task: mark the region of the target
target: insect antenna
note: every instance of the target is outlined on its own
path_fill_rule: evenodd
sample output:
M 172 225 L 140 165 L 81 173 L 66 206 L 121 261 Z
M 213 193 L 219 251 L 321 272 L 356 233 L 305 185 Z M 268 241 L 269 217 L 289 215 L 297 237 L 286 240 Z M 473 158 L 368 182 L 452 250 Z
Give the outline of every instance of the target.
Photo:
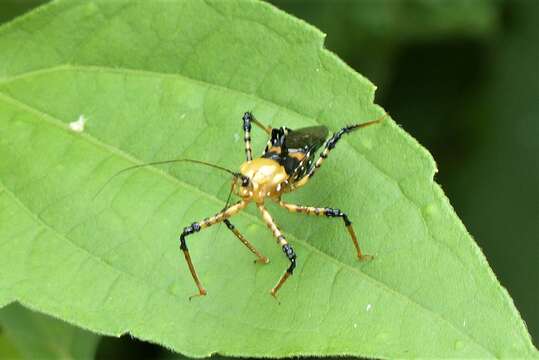
M 234 183 L 232 183 L 230 190 L 228 194 L 227 199 L 225 205 L 221 211 L 223 211 L 229 207 L 231 196 L 233 192 L 234 187 Z M 213 238 L 215 239 L 219 235 L 223 222 L 219 223 L 217 229 Z
M 160 161 L 150 162 L 131 166 L 123 169 L 117 172 L 110 177 L 100 188 L 94 197 L 94 200 L 112 180 L 123 173 L 140 168 L 148 166 L 162 165 L 167 164 L 181 162 L 187 162 L 207 166 L 221 170 L 233 175 L 235 177 L 241 176 L 240 174 L 221 166 L 203 161 L 193 159 L 184 158 L 180 159 L 176 159 Z
M 234 188 L 234 184 L 232 184 L 228 195 L 227 198 L 226 203 L 223 209 L 224 211 L 229 205 L 232 193 Z

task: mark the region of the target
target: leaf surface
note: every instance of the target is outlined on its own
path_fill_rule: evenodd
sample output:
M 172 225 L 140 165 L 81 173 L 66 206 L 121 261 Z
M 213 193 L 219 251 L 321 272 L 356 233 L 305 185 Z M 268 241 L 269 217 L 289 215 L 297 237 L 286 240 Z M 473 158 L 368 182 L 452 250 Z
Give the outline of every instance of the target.
M 276 357 L 305 354 L 322 355 L 350 354 L 371 357 L 499 357 L 536 355 L 524 324 L 505 290 L 500 286 L 482 254 L 453 211 L 439 186 L 432 181 L 436 166 L 429 154 L 391 120 L 345 137 L 308 186 L 286 198 L 289 202 L 342 208 L 354 222 L 364 251 L 376 256 L 370 263 L 357 263 L 350 240 L 340 220 L 307 218 L 268 206 L 297 252 L 300 266 L 280 294 L 280 306 L 267 294 L 288 264 L 255 210 L 250 208 L 232 221 L 272 262 L 267 266 L 254 265 L 252 256 L 224 227 L 206 230 L 188 238 L 192 257 L 210 296 L 187 301 L 195 288 L 176 241 L 182 227 L 220 211 L 226 199 L 231 178 L 210 169 L 184 165 L 141 169 L 118 177 L 95 198 L 96 193 L 112 174 L 125 167 L 147 161 L 190 157 L 237 169 L 244 159 L 240 116 L 249 109 L 264 123 L 292 128 L 322 124 L 335 131 L 347 123 L 369 121 L 383 113 L 373 102 L 375 87 L 323 48 L 323 33 L 266 4 L 252 1 L 56 1 L 0 29 L 0 305 L 16 301 L 103 334 L 118 335 L 126 332 L 194 357 L 212 354 Z M 254 148 L 262 150 L 266 140 L 262 131 L 253 130 Z M 87 119 L 83 133 L 72 131 L 69 124 L 82 117 Z

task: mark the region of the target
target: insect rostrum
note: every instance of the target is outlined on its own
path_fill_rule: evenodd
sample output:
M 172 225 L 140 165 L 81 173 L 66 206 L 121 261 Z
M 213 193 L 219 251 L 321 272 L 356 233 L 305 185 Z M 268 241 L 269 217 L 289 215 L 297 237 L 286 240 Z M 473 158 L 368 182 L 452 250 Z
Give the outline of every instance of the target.
M 185 227 L 180 236 L 180 247 L 183 252 L 191 274 L 198 289 L 198 293 L 192 296 L 203 296 L 207 294 L 199 279 L 191 259 L 186 241 L 188 236 L 217 223 L 224 222 L 233 233 L 258 259 L 262 263 L 267 263 L 268 259 L 259 252 L 239 231 L 228 219 L 243 210 L 250 202 L 254 202 L 258 208 L 264 221 L 281 247 L 290 264 L 271 291 L 271 295 L 275 297 L 278 291 L 294 271 L 297 257 L 294 251 L 264 205 L 265 199 L 270 199 L 289 211 L 312 215 L 342 218 L 353 242 L 359 260 L 371 258 L 362 253 L 350 220 L 346 214 L 339 209 L 305 206 L 287 203 L 281 199 L 282 195 L 295 190 L 305 185 L 323 163 L 342 136 L 354 130 L 380 122 L 385 115 L 373 121 L 347 126 L 338 131 L 327 140 L 328 130 L 325 126 L 306 127 L 294 130 L 285 127 L 273 128 L 263 125 L 249 112 L 243 114 L 243 125 L 246 161 L 241 165 L 238 174 L 226 169 L 220 169 L 233 173 L 232 190 L 241 200 L 211 217 Z M 251 127 L 253 123 L 263 129 L 270 136 L 261 158 L 252 159 Z M 326 143 L 318 159 L 314 162 L 315 152 Z

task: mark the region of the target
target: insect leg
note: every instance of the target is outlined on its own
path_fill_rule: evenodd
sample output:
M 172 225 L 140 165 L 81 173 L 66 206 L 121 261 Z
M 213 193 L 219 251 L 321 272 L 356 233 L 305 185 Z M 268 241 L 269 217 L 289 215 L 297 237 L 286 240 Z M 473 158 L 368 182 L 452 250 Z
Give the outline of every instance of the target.
M 267 134 L 271 136 L 272 130 L 272 128 L 263 124 L 255 118 L 253 114 L 251 112 L 251 121 L 256 125 L 266 132 Z
M 225 219 L 224 222 L 226 225 L 243 244 L 259 259 L 257 261 L 260 263 L 265 264 L 269 263 L 269 259 L 261 254 L 240 232 L 238 230 L 228 219 Z
M 207 294 L 199 279 L 191 259 L 186 242 L 186 237 L 205 228 L 218 223 L 232 216 L 242 210 L 248 203 L 248 202 L 242 200 L 224 210 L 209 218 L 199 222 L 195 222 L 184 228 L 180 237 L 180 248 L 183 252 L 186 261 L 192 276 L 199 291 L 199 293 L 190 297 L 190 299 L 195 296 L 203 296 Z
M 252 160 L 252 149 L 250 133 L 251 131 L 251 122 L 263 129 L 267 133 L 271 136 L 271 127 L 266 126 L 261 123 L 249 112 L 245 112 L 242 118 L 243 120 L 244 137 L 246 158 L 248 161 Z
M 279 205 L 284 208 L 291 212 L 303 213 L 309 215 L 332 217 L 338 217 L 342 218 L 347 229 L 353 242 L 359 260 L 367 260 L 373 257 L 368 255 L 364 255 L 361 250 L 354 230 L 352 224 L 347 215 L 347 214 L 338 209 L 332 208 L 326 208 L 305 206 L 287 203 L 281 200 L 279 201 Z
M 292 247 L 288 243 L 282 233 L 277 226 L 274 221 L 270 214 L 261 203 L 257 206 L 261 212 L 263 220 L 270 229 L 277 240 L 278 244 L 282 247 L 283 252 L 290 262 L 289 266 L 277 283 L 270 291 L 271 295 L 276 298 L 277 291 L 279 290 L 288 278 L 292 275 L 294 270 L 296 266 L 296 255 Z
M 250 112 L 245 112 L 242 118 L 243 120 L 244 139 L 245 147 L 246 160 L 249 161 L 253 160 L 252 159 L 252 150 L 251 139 L 250 135 L 252 118 L 253 118 Z
M 295 184 L 294 183 L 294 188 L 298 188 L 306 184 L 310 178 L 314 175 L 317 169 L 320 168 L 325 159 L 328 157 L 330 151 L 335 147 L 337 143 L 342 137 L 342 136 L 360 128 L 365 127 L 379 122 L 387 115 L 385 114 L 378 119 L 371 121 L 347 126 L 332 135 L 332 137 L 326 141 L 325 147 L 315 164 L 312 168 L 308 174 Z

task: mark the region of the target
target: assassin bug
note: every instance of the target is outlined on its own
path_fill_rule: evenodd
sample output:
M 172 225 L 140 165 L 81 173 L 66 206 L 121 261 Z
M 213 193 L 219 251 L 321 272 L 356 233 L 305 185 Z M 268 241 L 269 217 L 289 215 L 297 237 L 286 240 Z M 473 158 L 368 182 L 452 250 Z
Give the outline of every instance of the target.
M 186 240 L 188 236 L 217 223 L 223 222 L 234 234 L 258 259 L 262 263 L 267 263 L 268 259 L 259 252 L 239 231 L 228 219 L 245 208 L 250 202 L 254 202 L 258 208 L 264 221 L 281 247 L 290 264 L 271 291 L 271 295 L 275 297 L 278 291 L 293 272 L 296 266 L 296 254 L 264 205 L 264 200 L 268 198 L 287 210 L 312 215 L 342 218 L 351 238 L 360 261 L 371 257 L 362 253 L 355 233 L 347 214 L 338 209 L 297 205 L 285 202 L 281 199 L 282 195 L 304 186 L 320 167 L 342 136 L 354 130 L 380 122 L 385 115 L 373 121 L 344 127 L 333 135 L 326 141 L 328 130 L 325 126 L 315 126 L 293 130 L 285 127 L 273 128 L 264 125 L 255 119 L 251 112 L 246 112 L 243 116 L 244 139 L 246 160 L 240 167 L 240 171 L 236 173 L 226 170 L 234 175 L 231 191 L 242 199 L 238 202 L 225 208 L 213 216 L 185 227 L 180 236 L 180 246 L 199 293 L 192 296 L 203 296 L 207 294 L 198 276 L 191 259 Z M 261 158 L 253 159 L 251 141 L 251 123 L 253 123 L 263 129 L 270 137 Z M 314 154 L 325 143 L 325 147 L 318 159 L 314 162 Z
M 281 247 L 290 264 L 271 291 L 271 295 L 275 297 L 278 291 L 293 272 L 296 266 L 296 254 L 264 205 L 264 201 L 267 197 L 289 211 L 311 215 L 341 218 L 351 238 L 359 260 L 369 259 L 370 255 L 363 255 L 351 222 L 346 213 L 336 208 L 304 206 L 284 202 L 281 198 L 283 194 L 291 192 L 305 185 L 328 156 L 329 152 L 334 148 L 343 135 L 364 127 L 380 122 L 386 115 L 372 121 L 347 126 L 335 133 L 327 140 L 329 130 L 324 126 L 307 127 L 293 130 L 286 127 L 274 128 L 263 125 L 248 111 L 243 116 L 243 124 L 246 161 L 241 165 L 238 173 L 220 166 L 197 160 L 187 159 L 180 159 L 152 162 L 128 167 L 114 174 L 101 188 L 96 195 L 115 177 L 123 172 L 150 165 L 159 165 L 177 162 L 189 162 L 209 166 L 233 174 L 231 190 L 242 200 L 228 207 L 228 200 L 223 210 L 211 217 L 185 227 L 179 237 L 180 246 L 199 293 L 189 297 L 204 296 L 207 292 L 201 283 L 191 259 L 187 244 L 186 238 L 191 235 L 215 224 L 223 222 L 244 245 L 257 257 L 257 261 L 264 264 L 269 262 L 268 258 L 262 255 L 239 231 L 228 219 L 243 210 L 250 202 L 254 202 L 258 208 L 264 221 Z M 253 159 L 250 133 L 253 122 L 270 136 L 261 158 Z M 316 152 L 325 143 L 324 148 L 315 163 L 314 158 Z

